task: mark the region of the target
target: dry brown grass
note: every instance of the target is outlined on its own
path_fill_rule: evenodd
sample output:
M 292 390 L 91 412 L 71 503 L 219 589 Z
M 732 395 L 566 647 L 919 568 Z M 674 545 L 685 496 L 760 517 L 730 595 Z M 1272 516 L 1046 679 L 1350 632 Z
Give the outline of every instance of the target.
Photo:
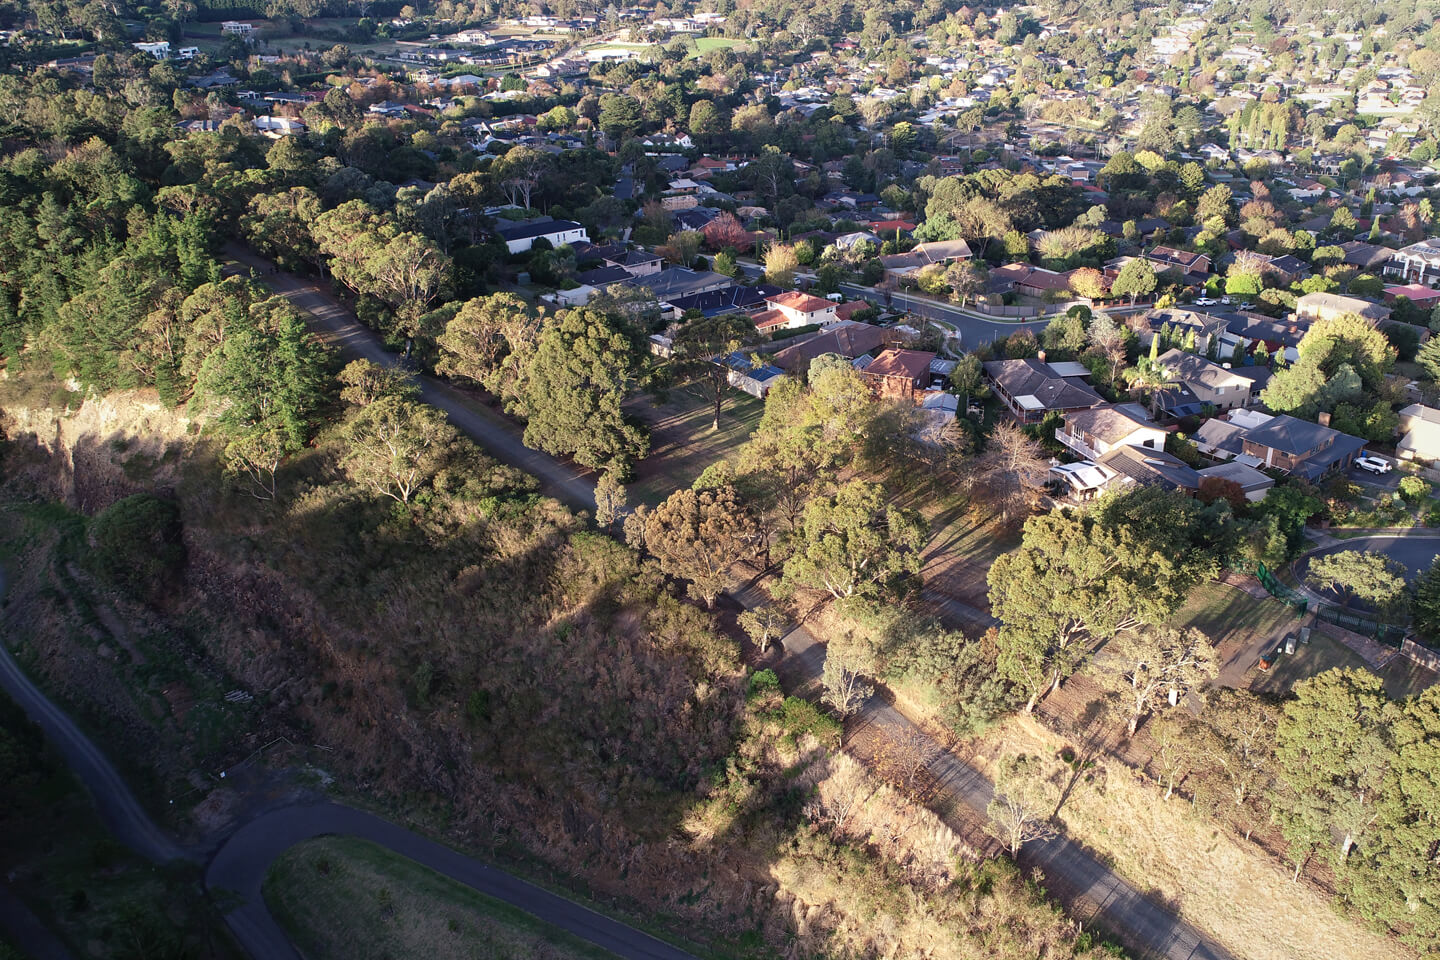
M 1163 789 L 1120 764 L 1100 759 L 1101 786 L 1075 792 L 1059 814 L 1068 835 L 1100 855 L 1122 876 L 1178 909 L 1180 915 L 1215 938 L 1236 957 L 1245 960 L 1292 960 L 1323 957 L 1329 960 L 1414 960 L 1413 952 L 1339 915 L 1322 895 L 1303 884 L 1292 883 L 1288 871 L 1257 848 L 1234 839 L 1179 798 L 1163 801 Z M 983 758 L 988 769 L 996 757 L 1014 751 L 1055 755 L 1065 742 L 1029 717 L 1009 720 L 987 737 Z

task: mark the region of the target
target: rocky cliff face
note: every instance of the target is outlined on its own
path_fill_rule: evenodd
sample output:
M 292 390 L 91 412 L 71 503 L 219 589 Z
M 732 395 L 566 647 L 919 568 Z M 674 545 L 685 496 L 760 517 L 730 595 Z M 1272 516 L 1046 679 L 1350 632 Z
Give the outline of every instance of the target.
M 43 400 L 7 400 L 0 408 L 0 428 L 9 444 L 6 481 L 27 485 L 38 494 L 91 514 L 126 496 L 141 491 L 162 491 L 177 484 L 182 465 L 202 437 L 201 424 L 183 408 L 173 409 L 160 402 L 152 390 L 120 391 L 102 396 L 61 391 Z

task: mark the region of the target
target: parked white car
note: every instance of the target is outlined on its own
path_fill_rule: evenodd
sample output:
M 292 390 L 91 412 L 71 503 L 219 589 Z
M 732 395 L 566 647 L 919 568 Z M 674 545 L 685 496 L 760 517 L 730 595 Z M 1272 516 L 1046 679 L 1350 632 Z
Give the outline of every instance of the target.
M 1357 468 L 1378 475 L 1389 473 L 1393 468 L 1391 463 L 1381 458 L 1370 455 L 1363 455 L 1356 458 L 1352 464 Z
M 1195 305 L 1202 306 L 1216 305 L 1216 300 L 1208 297 L 1201 297 L 1194 301 Z

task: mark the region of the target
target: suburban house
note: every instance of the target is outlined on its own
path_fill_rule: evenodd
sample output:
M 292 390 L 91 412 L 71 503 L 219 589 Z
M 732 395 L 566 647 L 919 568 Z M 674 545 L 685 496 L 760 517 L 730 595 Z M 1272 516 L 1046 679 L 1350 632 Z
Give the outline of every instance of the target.
M 580 241 L 590 241 L 585 228 L 578 223 L 567 220 L 525 221 L 502 227 L 498 230 L 500 238 L 505 242 L 509 253 L 516 254 L 531 251 L 535 240 L 544 239 L 555 247 Z
M 648 289 L 662 302 L 673 305 L 674 300 L 707 292 L 724 290 L 735 285 L 731 278 L 711 271 L 697 271 L 677 266 L 669 266 L 655 273 L 637 277 L 633 276 L 621 282 L 628 286 Z
M 621 252 L 613 253 L 603 258 L 607 265 L 618 267 L 626 271 L 629 276 L 638 277 L 649 276 L 658 273 L 663 269 L 664 258 L 656 254 L 641 250 L 628 250 Z
M 1131 446 L 1120 445 L 1096 460 L 1096 464 L 1114 471 L 1116 475 L 1107 485 L 1107 490 L 1136 485 L 1158 485 L 1186 493 L 1194 493 L 1199 488 L 1199 475 L 1195 470 L 1176 457 L 1164 451 Z
M 1195 350 L 1202 353 L 1207 352 L 1212 338 L 1220 338 L 1222 344 L 1227 323 L 1224 317 L 1174 308 L 1151 309 L 1137 319 L 1142 320 L 1148 329 L 1139 333 L 1140 342 L 1148 347 L 1150 339 L 1157 334 L 1168 324 L 1171 329 L 1172 340 L 1186 337 L 1192 331 L 1195 335 Z M 1137 320 L 1133 318 L 1129 321 L 1134 324 Z
M 1403 459 L 1433 462 L 1440 460 L 1440 411 L 1435 408 L 1416 403 L 1403 408 L 1399 412 L 1399 431 L 1402 435 L 1396 446 L 1398 456 Z
M 1392 252 L 1383 269 L 1386 275 L 1398 277 L 1403 281 L 1428 285 L 1434 285 L 1440 278 L 1440 238 L 1429 238 Z
M 1383 289 L 1383 298 L 1386 303 L 1393 304 L 1402 296 L 1411 302 L 1428 310 L 1433 308 L 1440 300 L 1440 290 L 1415 283 L 1402 285 L 1388 286 Z
M 734 352 L 723 358 L 716 358 L 715 363 L 723 363 L 728 369 L 727 383 L 755 397 L 763 399 L 771 387 L 784 376 L 784 371 L 770 364 L 755 364 L 741 352 Z
M 890 336 L 886 330 L 874 325 L 856 322 L 842 322 L 808 336 L 798 337 L 788 346 L 777 352 L 771 360 L 774 364 L 795 375 L 804 375 L 815 358 L 824 354 L 836 354 L 852 360 L 860 356 L 869 354 L 886 343 Z
M 931 377 L 931 364 L 937 356 L 931 352 L 892 348 L 884 350 L 859 372 L 879 399 L 897 399 L 913 401 L 918 393 L 927 388 Z
M 247 38 L 251 37 L 255 31 L 254 25 L 248 22 L 238 21 L 223 21 L 221 25 L 221 31 L 222 35 L 232 35 Z
M 1229 461 L 1196 471 L 1202 482 L 1209 476 L 1237 484 L 1247 500 L 1257 502 L 1264 499 L 1268 492 L 1275 484 L 1275 480 L 1254 467 L 1235 461 Z
M 1050 412 L 1063 414 L 1097 407 L 1104 401 L 1082 378 L 1061 376 L 1041 359 L 1018 359 L 986 362 L 984 366 L 985 375 L 1002 401 L 1021 423 L 1040 422 Z
M 170 55 L 170 45 L 168 41 L 156 41 L 152 42 L 137 42 L 132 44 L 133 47 L 141 52 L 148 54 L 156 59 L 163 60 L 168 59 Z
M 1164 450 L 1166 431 L 1154 424 L 1135 404 L 1107 405 L 1066 413 L 1063 426 L 1055 430 L 1055 437 L 1078 456 L 1085 459 L 1096 460 L 1119 446 L 1132 446 L 1158 450 Z
M 1343 470 L 1348 461 L 1364 449 L 1367 441 L 1335 431 L 1325 423 L 1313 423 L 1280 413 L 1260 426 L 1246 431 L 1240 440 L 1243 452 L 1268 467 L 1290 473 L 1311 481 L 1319 480 Z M 1328 420 L 1328 414 L 1321 413 L 1321 420 Z
M 1247 405 L 1252 399 L 1252 389 L 1255 381 L 1237 373 L 1226 365 L 1217 364 L 1198 356 L 1173 348 L 1157 359 L 1168 370 L 1172 381 L 1189 389 L 1200 402 L 1222 410 Z
M 1359 268 L 1363 271 L 1373 271 L 1385 267 L 1397 252 L 1391 248 L 1361 241 L 1349 241 L 1339 245 L 1344 254 L 1344 263 Z M 1436 256 L 1440 256 L 1439 250 Z
M 1281 355 L 1282 350 L 1285 361 L 1294 363 L 1299 358 L 1298 345 L 1303 337 L 1299 322 L 1295 320 L 1281 321 L 1255 313 L 1240 312 L 1226 315 L 1227 322 L 1226 331 L 1221 337 L 1220 356 L 1230 356 L 1236 343 L 1240 343 L 1248 353 L 1256 342 L 1264 342 L 1268 353 L 1273 356 Z
M 1155 246 L 1144 256 L 1154 267 L 1157 273 L 1173 269 L 1183 276 L 1192 274 L 1200 276 L 1203 283 L 1203 277 L 1211 272 L 1211 262 L 1209 256 L 1204 254 L 1180 250 L 1169 246 Z
M 756 286 L 736 286 L 678 297 L 671 297 L 667 301 L 673 309 L 682 314 L 697 309 L 703 316 L 710 317 L 737 312 L 752 313 L 765 307 L 765 297 L 780 291 L 777 286 L 760 284 Z
M 1370 321 L 1374 324 L 1389 318 L 1391 310 L 1371 301 L 1327 292 L 1313 292 L 1297 297 L 1295 313 L 1298 318 L 1311 321 L 1332 319 L 1345 314 L 1356 314 Z
M 974 255 L 964 239 L 957 240 L 928 242 L 918 244 L 908 252 L 882 256 L 879 258 L 888 279 L 897 280 L 901 277 L 911 275 L 928 266 L 969 259 Z
M 1023 263 L 1011 263 L 991 270 L 987 276 L 986 294 L 998 295 L 1009 293 L 1043 299 L 1071 297 L 1070 282 L 1071 272 L 1057 272 Z
M 786 291 L 765 297 L 768 309 L 755 316 L 756 327 L 763 332 L 772 333 L 778 330 L 830 323 L 837 321 L 835 302 L 796 291 Z

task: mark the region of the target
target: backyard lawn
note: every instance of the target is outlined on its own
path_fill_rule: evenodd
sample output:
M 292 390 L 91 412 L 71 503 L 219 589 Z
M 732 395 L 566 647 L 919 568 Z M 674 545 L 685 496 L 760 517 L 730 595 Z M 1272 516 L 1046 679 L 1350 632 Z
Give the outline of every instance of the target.
M 543 957 L 565 960 L 600 960 L 614 955 L 522 912 L 367 841 L 348 837 L 326 837 L 305 842 L 290 849 L 271 867 L 264 884 L 265 900 L 308 960 L 379 960 L 396 957 L 497 960 Z
M 719 430 L 713 430 L 713 403 L 698 388 L 689 386 L 671 390 L 664 402 L 658 405 L 647 395 L 634 396 L 626 404 L 626 411 L 644 421 L 651 430 L 650 454 L 636 466 L 635 477 L 629 488 L 629 504 L 656 505 L 677 489 L 688 488 L 706 467 L 733 455 L 755 430 L 763 413 L 764 402 L 736 390 L 729 390 L 723 403 Z

